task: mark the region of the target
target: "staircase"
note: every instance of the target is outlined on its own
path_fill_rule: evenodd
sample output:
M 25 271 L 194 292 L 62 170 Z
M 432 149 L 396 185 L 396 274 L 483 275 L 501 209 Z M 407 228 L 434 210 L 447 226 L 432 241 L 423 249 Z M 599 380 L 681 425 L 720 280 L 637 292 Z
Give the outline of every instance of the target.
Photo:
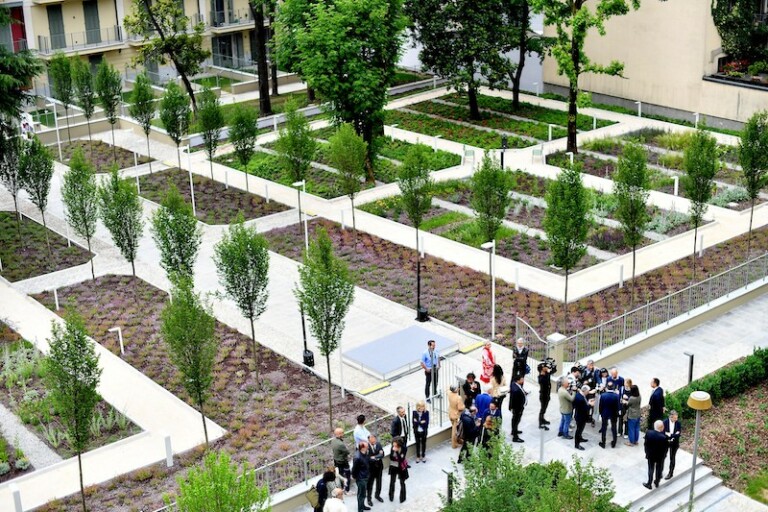
M 658 489 L 654 488 L 630 504 L 629 508 L 630 512 L 687 512 L 691 473 L 690 468 L 674 476 L 671 480 L 663 480 Z M 713 474 L 712 470 L 699 462 L 696 468 L 695 491 L 692 512 L 716 512 L 724 509 L 718 508 L 718 504 L 725 498 L 733 492 L 722 485 L 722 481 Z

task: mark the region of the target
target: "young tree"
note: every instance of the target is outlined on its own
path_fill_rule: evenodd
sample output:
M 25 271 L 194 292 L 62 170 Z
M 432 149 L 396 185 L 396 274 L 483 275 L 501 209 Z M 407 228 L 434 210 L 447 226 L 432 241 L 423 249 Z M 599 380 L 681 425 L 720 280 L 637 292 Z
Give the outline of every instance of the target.
M 176 145 L 177 149 L 178 166 L 181 171 L 180 148 L 181 139 L 187 134 L 191 120 L 191 113 L 189 99 L 175 82 L 170 82 L 167 86 L 160 104 L 160 118 L 168 134 Z
M 255 336 L 255 321 L 266 309 L 269 262 L 268 244 L 265 238 L 258 233 L 255 227 L 246 227 L 241 214 L 236 224 L 231 226 L 214 248 L 214 260 L 221 284 L 224 288 L 226 295 L 234 301 L 243 316 L 249 319 L 251 329 L 256 381 L 259 382 L 259 370 L 261 363 L 260 351 Z
M 171 294 L 172 300 L 167 302 L 161 316 L 162 321 L 161 332 L 163 339 L 167 346 L 171 361 L 181 374 L 185 389 L 190 397 L 198 407 L 201 415 L 206 445 L 208 445 L 208 435 L 204 411 L 204 406 L 209 396 L 211 384 L 213 380 L 213 371 L 218 345 L 215 335 L 215 322 L 210 305 L 202 302 L 199 296 L 194 291 L 191 277 L 184 275 L 174 282 Z
M 416 238 L 415 255 L 417 262 L 416 284 L 417 316 L 421 313 L 420 290 L 421 292 L 420 273 L 419 238 L 419 228 L 425 214 L 431 209 L 434 184 L 430 173 L 435 170 L 433 156 L 430 148 L 422 144 L 418 144 L 409 149 L 398 174 L 398 185 L 401 191 L 401 199 L 402 205 L 415 229 Z
M 402 12 L 402 0 L 338 0 L 334 2 L 320 2 L 314 5 L 307 19 L 306 27 L 299 30 L 296 36 L 299 70 L 306 82 L 331 104 L 331 113 L 336 120 L 351 123 L 367 144 L 368 153 L 366 162 L 367 180 L 371 183 L 375 181 L 373 162 L 376 156 L 375 137 L 383 131 L 383 108 L 388 100 L 388 89 L 393 83 L 402 45 L 406 19 Z
M 742 169 L 743 176 L 742 180 L 750 198 L 751 204 L 747 252 L 747 260 L 749 260 L 751 251 L 751 237 L 755 202 L 761 190 L 768 181 L 768 111 L 762 111 L 753 115 L 746 124 L 742 132 L 739 148 L 739 158 Z
M 131 263 L 133 276 L 135 276 L 135 261 L 144 225 L 142 214 L 142 206 L 137 189 L 133 182 L 121 179 L 117 169 L 114 165 L 107 181 L 99 187 L 100 210 L 102 222 L 109 231 L 115 244 L 120 250 L 125 259 Z
M 117 159 L 114 135 L 114 126 L 117 121 L 117 110 L 122 99 L 122 81 L 120 73 L 110 64 L 106 60 L 102 60 L 98 67 L 95 84 L 97 93 L 106 117 L 110 124 L 112 138 L 113 152 L 113 158 Z
M 161 267 L 165 270 L 170 281 L 174 282 L 180 277 L 187 277 L 192 280 L 194 274 L 194 265 L 202 238 L 202 231 L 193 214 L 191 205 L 186 203 L 176 187 L 171 185 L 158 210 L 152 215 L 150 231 L 161 255 Z
M 179 490 L 175 508 L 180 512 L 233 512 L 238 511 L 269 512 L 269 489 L 265 486 L 258 486 L 254 472 L 249 470 L 244 463 L 238 468 L 225 450 L 217 452 L 211 452 L 206 455 L 203 467 L 192 467 L 184 478 L 178 478 Z
M 201 65 L 212 53 L 203 48 L 203 34 L 206 29 L 203 20 L 192 26 L 189 17 L 184 15 L 183 4 L 175 0 L 133 0 L 133 10 L 124 20 L 124 24 L 129 33 L 143 35 L 143 44 L 139 46 L 136 62 L 153 62 L 164 64 L 169 60 L 172 62 L 183 84 L 193 108 L 196 112 L 197 106 L 190 78 L 201 72 Z
M 647 204 L 649 193 L 649 179 L 647 167 L 647 153 L 639 144 L 626 144 L 618 161 L 613 179 L 615 184 L 614 192 L 618 201 L 617 218 L 621 224 L 625 243 L 632 248 L 632 295 L 631 304 L 634 304 L 635 293 L 636 248 L 642 240 L 647 225 L 650 219 L 647 209 Z
M 200 126 L 203 138 L 204 146 L 210 162 L 211 180 L 214 180 L 213 171 L 213 158 L 219 144 L 221 130 L 225 123 L 224 116 L 217 97 L 207 86 L 201 94 L 199 108 L 197 114 L 197 120 Z
M 689 146 L 684 149 L 683 168 L 686 174 L 682 178 L 683 185 L 690 202 L 690 222 L 694 229 L 692 263 L 692 282 L 695 282 L 697 233 L 699 227 L 708 208 L 708 202 L 712 196 L 715 175 L 721 168 L 716 138 L 702 129 L 696 131 Z
M 496 160 L 486 154 L 481 165 L 470 178 L 472 193 L 471 204 L 477 216 L 476 222 L 484 236 L 484 240 L 489 242 L 494 240 L 512 202 L 510 194 L 514 185 L 514 181 L 511 173 L 503 169 Z
M 65 207 L 67 220 L 77 234 L 86 239 L 88 250 L 91 253 L 91 242 L 96 230 L 98 215 L 98 196 L 97 185 L 93 166 L 85 160 L 81 147 L 77 148 L 69 162 L 70 170 L 64 174 L 62 189 L 62 197 Z M 90 261 L 93 279 L 95 280 L 93 257 Z
M 30 141 L 24 144 L 19 167 L 22 186 L 35 206 L 40 210 L 46 238 L 46 243 L 51 261 L 53 257 L 45 215 L 54 167 L 52 155 L 36 136 Z
M 557 63 L 559 74 L 564 74 L 569 80 L 567 151 L 576 153 L 578 149 L 576 140 L 579 90 L 579 77 L 585 73 L 605 74 L 611 76 L 623 76 L 624 64 L 618 61 L 613 61 L 607 65 L 593 63 L 583 50 L 588 31 L 593 28 L 601 35 L 605 35 L 605 21 L 612 17 L 627 14 L 631 8 L 638 9 L 640 4 L 639 0 L 598 0 L 594 3 L 583 0 L 574 0 L 567 5 L 557 0 L 531 0 L 531 4 L 536 11 L 544 13 L 544 24 L 554 26 L 557 34 L 551 47 L 552 55 Z
M 68 141 L 71 141 L 70 125 L 68 111 L 73 102 L 74 94 L 71 60 L 62 52 L 56 51 L 48 64 L 50 78 L 53 96 L 61 102 L 65 109 L 65 116 L 67 123 Z
M 268 30 L 265 24 L 265 14 L 268 16 L 276 8 L 276 2 L 273 0 L 250 0 L 249 5 L 255 24 L 255 30 L 257 70 L 259 87 L 259 109 L 261 116 L 268 116 L 272 114 L 269 84 L 269 72 L 267 58 L 267 34 Z
M 280 130 L 278 139 L 275 143 L 275 150 L 278 152 L 281 164 L 291 177 L 294 182 L 304 180 L 317 150 L 317 143 L 312 135 L 309 124 L 305 116 L 298 112 L 295 102 L 288 102 L 285 113 L 286 117 L 284 128 Z
M 233 144 L 236 155 L 246 175 L 246 188 L 248 191 L 247 167 L 254 152 L 258 130 L 257 122 L 258 118 L 257 112 L 252 107 L 245 105 L 239 105 L 236 109 L 232 117 L 229 132 L 229 140 Z
M 75 312 L 68 312 L 64 318 L 64 327 L 57 321 L 52 322 L 52 336 L 49 340 L 49 354 L 44 360 L 45 378 L 52 402 L 68 435 L 71 448 L 75 451 L 78 461 L 82 508 L 86 512 L 86 508 L 81 455 L 87 450 L 91 437 L 90 424 L 100 398 L 97 391 L 102 372 L 93 342 L 89 340 L 84 321 Z
M 150 158 L 149 166 L 150 174 L 152 173 L 150 140 L 149 135 L 151 131 L 151 122 L 154 117 L 156 106 L 156 101 L 151 83 L 146 73 L 141 73 L 136 78 L 133 89 L 131 99 L 132 103 L 129 107 L 129 113 L 141 126 L 145 134 L 147 142 L 148 155 Z
M 357 240 L 354 199 L 356 194 L 361 190 L 362 181 L 365 177 L 365 162 L 367 151 L 367 144 L 360 136 L 356 134 L 352 126 L 346 123 L 341 125 L 337 132 L 329 138 L 329 149 L 328 154 L 332 166 L 337 169 L 341 189 L 350 198 L 353 224 L 354 245 L 355 249 Z
M 72 62 L 72 69 L 75 93 L 78 106 L 83 110 L 84 117 L 86 118 L 89 137 L 89 144 L 92 156 L 92 142 L 90 122 L 95 110 L 95 89 L 93 76 L 90 67 L 86 61 L 75 55 Z
M 12 130 L 9 137 L 0 137 L 0 182 L 9 192 L 13 197 L 17 223 L 17 227 L 19 242 L 23 247 L 23 241 L 21 229 L 21 216 L 18 206 L 18 195 L 23 186 L 20 161 L 22 156 L 24 147 L 22 139 L 16 130 Z
M 551 183 L 546 195 L 547 207 L 543 223 L 551 253 L 552 264 L 565 270 L 565 282 L 563 331 L 564 335 L 568 328 L 568 283 L 569 271 L 576 266 L 586 253 L 586 241 L 590 224 L 589 212 L 590 207 L 588 194 L 582 183 L 580 169 L 578 165 L 563 169 L 556 180 Z
M 337 349 L 344 327 L 344 320 L 354 299 L 354 283 L 345 263 L 334 255 L 331 239 L 323 228 L 317 231 L 316 239 L 310 243 L 309 249 L 304 258 L 304 265 L 299 270 L 300 277 L 299 284 L 293 291 L 309 320 L 311 332 L 318 342 L 320 352 L 326 359 L 328 376 L 329 424 L 333 429 L 332 398 L 332 389 L 330 365 L 330 355 Z

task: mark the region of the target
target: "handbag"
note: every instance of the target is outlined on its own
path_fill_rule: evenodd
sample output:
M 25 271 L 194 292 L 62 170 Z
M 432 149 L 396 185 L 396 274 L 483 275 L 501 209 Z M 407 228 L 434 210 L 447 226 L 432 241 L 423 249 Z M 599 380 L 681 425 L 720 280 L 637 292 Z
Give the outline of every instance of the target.
M 409 477 L 409 472 L 407 468 L 401 471 L 401 479 L 404 481 L 408 479 Z
M 319 504 L 320 499 L 319 494 L 314 484 L 309 490 L 305 492 L 305 497 L 309 503 L 313 508 L 317 508 Z

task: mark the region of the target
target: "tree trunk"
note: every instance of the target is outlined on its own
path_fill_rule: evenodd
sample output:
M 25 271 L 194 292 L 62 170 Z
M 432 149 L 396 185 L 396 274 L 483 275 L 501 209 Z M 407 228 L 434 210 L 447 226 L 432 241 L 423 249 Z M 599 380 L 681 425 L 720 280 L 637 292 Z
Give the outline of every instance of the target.
M 360 134 L 365 142 L 367 143 L 367 150 L 365 166 L 366 170 L 366 183 L 375 183 L 375 176 L 373 162 L 376 157 L 373 142 L 374 136 L 372 120 L 368 119 L 363 119 L 359 124 Z M 359 123 L 355 123 L 356 127 Z
M 269 71 L 267 61 L 266 34 L 266 30 L 264 26 L 264 16 L 263 9 L 254 7 L 253 3 L 249 3 L 250 8 L 255 22 L 255 32 L 257 51 L 257 70 L 259 86 L 259 106 L 261 116 L 267 116 L 272 114 L 270 98 L 269 79 Z
M 18 206 L 18 192 L 13 195 L 14 204 L 16 216 L 17 231 L 20 245 L 23 250 L 24 247 L 24 242 L 22 234 L 21 223 L 21 215 Z
M 751 238 L 753 222 L 753 218 L 755 202 L 755 198 L 751 198 L 751 202 L 750 219 L 749 224 L 748 237 L 748 241 L 747 254 L 746 261 L 749 261 L 751 252 Z
M 350 197 L 352 210 L 353 232 L 353 242 L 354 250 L 356 253 L 357 246 L 357 242 L 356 221 L 355 214 L 354 199 L 354 195 L 353 195 L 351 196 Z
M 330 431 L 334 431 L 333 430 L 332 401 L 332 386 L 331 379 L 330 358 L 330 354 L 326 354 L 326 358 L 328 377 L 328 405 L 329 419 Z
M 693 248 L 692 263 L 692 283 L 695 283 L 696 261 L 696 252 L 697 238 L 698 222 L 694 226 Z
M 261 360 L 261 355 L 255 337 L 255 329 L 254 320 L 256 320 L 253 317 L 249 318 L 250 322 L 254 355 L 255 375 L 255 379 L 258 387 L 260 388 L 259 371 Z
M 68 106 L 65 105 L 65 115 L 67 123 L 68 141 L 70 144 L 71 142 L 70 124 L 69 120 L 68 111 Z
M 114 132 L 114 124 L 110 123 L 111 131 L 112 142 L 113 152 L 113 158 L 116 162 L 117 159 L 116 154 L 116 150 Z
M 52 249 L 50 244 L 50 240 L 46 222 L 44 210 L 42 209 L 41 208 L 41 213 L 46 239 L 46 243 L 51 263 L 53 263 L 53 256 Z
M 309 103 L 314 103 L 316 99 L 315 90 L 311 87 L 307 86 L 307 98 Z
M 92 139 L 90 123 L 90 118 L 87 118 L 87 125 L 89 140 L 89 149 L 91 160 L 93 160 L 93 156 Z
M 179 170 L 182 170 L 181 166 L 180 153 L 180 149 L 178 143 L 177 146 L 177 154 L 178 166 Z
M 198 403 L 200 411 L 202 421 L 203 425 L 206 448 L 209 444 L 209 441 L 206 422 L 205 419 L 206 419 L 204 413 L 204 405 L 202 400 L 198 400 Z
M 528 44 L 529 8 L 528 2 L 524 0 L 520 8 L 521 10 L 520 19 L 525 21 L 520 28 L 520 37 L 518 42 L 519 54 L 519 62 L 512 79 L 513 85 L 513 109 L 519 108 L 519 96 L 521 79 L 525 63 Z
M 577 154 L 577 120 L 578 110 L 577 106 L 578 90 L 578 79 L 580 75 L 580 53 L 577 38 L 574 34 L 571 34 L 571 58 L 573 66 L 575 79 L 569 81 L 569 94 L 568 115 L 567 138 L 567 151 Z M 576 7 L 577 11 L 581 6 L 581 2 L 577 2 Z
M 211 176 L 211 180 L 214 181 L 213 166 L 213 160 L 212 162 L 213 155 L 209 155 L 209 159 Z
M 86 499 L 84 491 L 84 486 L 82 466 L 81 454 L 78 450 L 77 456 L 78 460 L 79 476 L 81 496 L 81 499 L 83 512 L 87 512 L 86 503 Z
M 417 266 L 417 316 L 421 308 L 420 301 L 420 293 L 421 289 L 420 282 L 420 266 L 419 243 L 419 234 L 418 227 L 416 227 L 416 249 L 415 254 L 416 252 Z
M 149 166 L 150 174 L 152 174 L 151 155 L 150 141 L 149 134 L 146 134 L 147 144 L 148 152 Z
M 472 83 L 468 85 L 467 91 L 469 103 L 470 113 L 470 118 L 474 120 L 481 120 L 481 115 L 479 109 L 478 101 L 477 96 L 477 88 L 473 81 Z
M 565 283 L 564 306 L 564 317 L 563 330 L 562 334 L 567 336 L 568 322 L 568 283 L 569 271 L 566 267 L 565 272 Z
M 131 261 L 132 271 L 133 278 L 134 277 L 136 277 L 135 262 L 135 261 L 133 258 Z
M 279 94 L 278 87 L 279 89 L 278 80 L 278 68 L 276 60 L 276 56 L 274 49 L 270 50 L 271 64 L 271 76 L 272 96 L 278 96 Z M 274 11 L 269 14 L 270 28 L 270 40 L 274 43 L 274 28 L 275 20 Z
M 90 259 L 90 264 L 92 272 L 92 278 L 95 282 L 95 273 L 93 260 L 94 258 L 93 254 Z M 90 236 L 86 238 L 88 250 L 89 253 L 91 253 L 91 238 Z

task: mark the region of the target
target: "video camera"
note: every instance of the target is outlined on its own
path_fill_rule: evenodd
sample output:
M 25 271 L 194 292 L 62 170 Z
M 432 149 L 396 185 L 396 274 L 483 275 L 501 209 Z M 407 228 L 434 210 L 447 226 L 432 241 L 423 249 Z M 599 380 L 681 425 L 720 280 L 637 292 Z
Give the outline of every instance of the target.
M 548 357 L 543 360 L 542 362 L 537 365 L 537 371 L 540 372 L 543 367 L 548 367 L 550 375 L 554 375 L 557 370 L 557 365 L 555 359 Z

